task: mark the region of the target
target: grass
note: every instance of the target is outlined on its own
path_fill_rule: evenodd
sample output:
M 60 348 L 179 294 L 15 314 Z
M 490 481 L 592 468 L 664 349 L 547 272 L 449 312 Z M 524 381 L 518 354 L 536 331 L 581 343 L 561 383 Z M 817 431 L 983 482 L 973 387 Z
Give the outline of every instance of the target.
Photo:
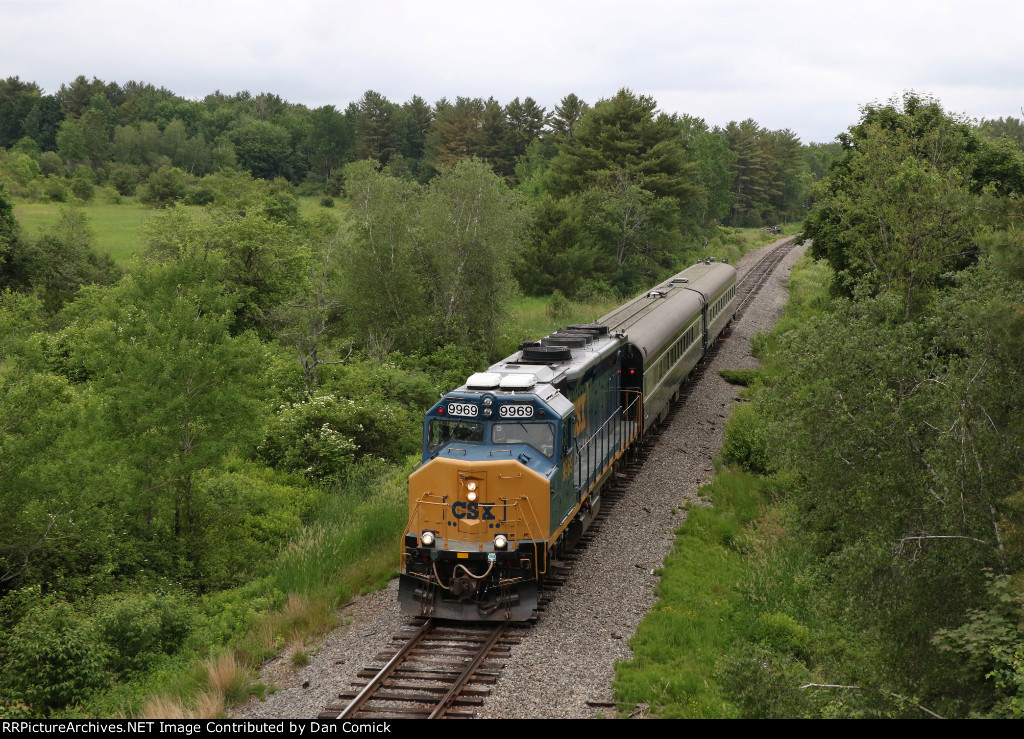
M 770 507 L 767 503 L 785 499 L 786 477 L 778 475 L 768 478 L 726 469 L 699 492 L 711 498 L 711 507 L 690 506 L 686 522 L 679 528 L 672 553 L 666 558 L 657 592 L 659 599 L 631 641 L 634 659 L 616 665 L 615 689 L 620 711 L 629 713 L 642 703 L 653 716 L 702 718 L 758 715 L 775 695 L 792 697 L 785 706 L 772 706 L 768 715 L 797 715 L 807 710 L 797 686 L 808 680 L 803 666 L 812 654 L 823 660 L 827 651 L 839 649 L 841 640 L 811 597 L 812 585 L 806 575 L 806 555 L 788 536 L 783 502 Z M 775 344 L 774 334 L 816 314 L 828 300 L 830 268 L 805 256 L 794 268 L 786 312 L 773 334 L 761 335 L 756 343 L 769 350 Z M 762 370 L 722 371 L 728 381 L 759 386 L 773 370 L 770 355 Z M 756 659 L 761 654 L 782 655 L 777 664 Z
M 513 327 L 506 331 L 517 345 L 521 341 L 536 340 L 570 324 L 590 323 L 609 312 L 624 301 L 616 299 L 579 303 L 572 301 L 564 301 L 562 310 L 554 311 L 548 310 L 552 299 L 549 295 L 544 297 L 521 297 L 513 307 L 514 320 Z
M 738 714 L 715 680 L 715 669 L 721 654 L 734 639 L 733 618 L 738 598 L 736 590 L 744 574 L 743 557 L 736 545 L 746 525 L 757 516 L 761 505 L 755 476 L 725 470 L 711 484 L 702 488 L 702 494 L 711 496 L 713 507 L 698 506 L 690 509 L 686 523 L 680 528 L 672 551 L 666 560 L 657 592 L 659 600 L 645 618 L 630 643 L 635 655 L 632 661 L 616 664 L 615 690 L 620 709 L 628 713 L 639 704 L 648 704 L 651 715 L 667 718 L 732 718 Z
M 150 672 L 95 696 L 94 701 L 73 713 L 78 717 L 123 716 L 213 718 L 252 695 L 263 696 L 267 688 L 253 681 L 256 667 L 288 646 L 296 648 L 291 662 L 296 666 L 309 657 L 302 648 L 308 640 L 337 625 L 337 607 L 357 592 L 368 592 L 383 587 L 396 574 L 401 534 L 407 522 L 408 506 L 405 484 L 409 464 L 385 466 L 378 464 L 356 469 L 345 482 L 328 492 L 302 534 L 280 552 L 270 568 L 274 576 L 229 590 L 211 594 L 200 600 L 202 616 L 184 651 L 168 658 Z
M 129 198 L 123 204 L 112 204 L 95 201 L 75 206 L 62 203 L 15 203 L 14 212 L 23 229 L 28 235 L 33 236 L 52 227 L 58 220 L 61 208 L 78 207 L 83 211 L 95 235 L 95 247 L 98 252 L 109 254 L 119 266 L 127 266 L 132 256 L 142 249 L 142 230 L 145 223 L 158 212 L 151 208 L 137 204 Z

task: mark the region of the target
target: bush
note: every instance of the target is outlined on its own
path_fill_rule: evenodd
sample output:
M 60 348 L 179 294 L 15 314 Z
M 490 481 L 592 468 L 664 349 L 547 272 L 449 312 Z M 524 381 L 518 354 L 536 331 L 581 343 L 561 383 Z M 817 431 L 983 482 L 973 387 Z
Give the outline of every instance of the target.
M 766 421 L 751 404 L 742 404 L 734 409 L 726 426 L 722 450 L 723 459 L 755 474 L 770 475 L 775 469 L 775 464 L 772 458 L 770 441 L 766 426 Z
M 54 202 L 66 202 L 71 198 L 71 193 L 66 180 L 61 177 L 51 175 L 47 177 L 43 189 L 43 194 L 50 200 Z
M 184 202 L 189 205 L 195 205 L 200 206 L 207 205 L 215 200 L 216 194 L 213 188 L 206 181 L 202 181 L 189 188 L 184 198 Z
M 99 637 L 93 624 L 74 611 L 70 604 L 59 601 L 45 601 L 32 609 L 12 630 L 5 644 L 7 661 L 2 679 L 13 696 L 31 705 L 41 707 L 44 713 L 81 703 L 94 691 L 107 686 L 111 680 L 105 668 L 110 655 L 108 649 Z
M 334 208 L 335 204 L 334 198 L 329 196 L 324 196 L 319 201 L 320 205 L 325 208 Z
M 84 175 L 77 173 L 71 180 L 71 192 L 77 198 L 83 201 L 91 200 L 94 195 L 95 189 L 93 183 Z
M 184 197 L 188 187 L 188 175 L 183 171 L 177 168 L 168 166 L 163 166 L 149 175 L 145 191 L 139 195 L 140 201 L 161 208 Z
M 134 196 L 138 185 L 142 177 L 140 168 L 134 165 L 120 163 L 113 166 L 110 172 L 109 181 L 121 196 Z
M 48 151 L 42 153 L 38 160 L 41 174 L 45 176 L 63 176 L 65 173 L 65 166 L 59 155 L 56 152 Z
M 161 654 L 172 654 L 178 650 L 193 627 L 195 614 L 183 595 L 168 593 L 140 593 L 130 592 L 107 595 L 97 601 L 95 619 L 99 634 L 108 648 L 108 665 L 117 673 L 140 671 L 150 666 L 154 658 Z
M 571 313 L 572 305 L 559 289 L 554 290 L 545 310 L 547 317 L 554 321 L 564 320 Z

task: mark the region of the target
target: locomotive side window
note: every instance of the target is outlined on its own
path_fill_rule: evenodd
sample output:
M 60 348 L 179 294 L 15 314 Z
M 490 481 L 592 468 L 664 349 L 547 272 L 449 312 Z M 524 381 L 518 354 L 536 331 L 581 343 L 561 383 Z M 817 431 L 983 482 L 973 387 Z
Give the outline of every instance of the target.
M 434 454 L 450 442 L 471 443 L 475 444 L 484 442 L 484 425 L 480 423 L 459 420 L 435 419 L 430 421 L 428 444 L 428 454 Z
M 491 441 L 495 444 L 527 444 L 533 447 L 549 458 L 554 455 L 554 425 L 546 422 L 512 422 L 510 423 L 495 423 L 492 428 Z

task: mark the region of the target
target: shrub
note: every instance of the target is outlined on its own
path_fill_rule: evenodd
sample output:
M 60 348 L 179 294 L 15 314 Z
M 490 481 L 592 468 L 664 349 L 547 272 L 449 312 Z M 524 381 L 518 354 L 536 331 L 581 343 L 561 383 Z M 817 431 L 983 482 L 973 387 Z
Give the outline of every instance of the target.
M 195 614 L 183 596 L 169 593 L 128 593 L 106 595 L 97 602 L 95 619 L 99 633 L 110 650 L 109 666 L 118 673 L 143 670 L 149 666 L 157 655 L 173 653 L 178 650 L 193 626 Z
M 85 201 L 91 200 L 94 194 L 95 189 L 93 183 L 85 176 L 77 171 L 75 175 L 71 180 L 71 191 L 74 196 L 79 199 Z
M 136 189 L 142 177 L 140 168 L 134 165 L 119 163 L 113 166 L 110 172 L 109 182 L 117 191 L 121 196 L 134 196 L 136 193 Z
M 138 196 L 142 202 L 161 208 L 184 197 L 188 187 L 188 175 L 183 171 L 177 168 L 164 165 L 150 174 L 145 191 Z
M 334 208 L 335 204 L 334 198 L 329 196 L 324 196 L 319 201 L 320 205 L 325 208 Z
M 105 668 L 110 654 L 92 624 L 74 611 L 70 604 L 59 601 L 45 601 L 28 612 L 12 630 L 6 642 L 7 664 L 2 679 L 14 696 L 32 705 L 41 707 L 45 713 L 83 702 L 92 692 L 109 685 L 109 675 Z
M 48 151 L 41 154 L 38 161 L 41 173 L 43 176 L 60 175 L 65 175 L 65 166 L 59 155 L 56 152 Z
M 282 470 L 299 472 L 315 480 L 338 479 L 356 458 L 369 455 L 390 458 L 395 457 L 394 443 L 403 436 L 399 420 L 403 415 L 395 405 L 379 398 L 354 400 L 331 395 L 320 395 L 303 402 L 283 405 L 270 425 L 258 452 L 268 463 Z
M 767 475 L 774 471 L 775 465 L 772 459 L 770 442 L 763 418 L 751 404 L 741 404 L 733 410 L 726 427 L 722 450 L 723 460 L 742 466 L 746 470 L 756 474 Z
M 66 180 L 61 177 L 52 175 L 47 177 L 43 189 L 44 195 L 52 201 L 57 202 L 66 202 L 70 199 L 71 193 Z
M 189 205 L 196 205 L 201 206 L 210 204 L 215 200 L 216 194 L 213 188 L 206 181 L 202 181 L 188 189 L 185 195 L 184 202 Z
M 547 316 L 554 321 L 565 320 L 571 311 L 571 304 L 561 291 L 557 289 L 554 290 L 545 310 Z

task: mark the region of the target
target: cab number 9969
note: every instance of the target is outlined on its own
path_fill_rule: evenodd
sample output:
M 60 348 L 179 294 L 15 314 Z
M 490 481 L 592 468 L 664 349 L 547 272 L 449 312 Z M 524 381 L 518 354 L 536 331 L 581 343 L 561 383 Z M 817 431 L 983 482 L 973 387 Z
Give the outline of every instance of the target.
M 524 404 L 520 405 L 507 405 L 500 405 L 499 414 L 500 418 L 531 418 L 534 414 L 534 410 L 533 406 Z
M 475 417 L 478 412 L 477 406 L 470 403 L 448 403 L 448 412 L 449 416 L 460 417 Z

